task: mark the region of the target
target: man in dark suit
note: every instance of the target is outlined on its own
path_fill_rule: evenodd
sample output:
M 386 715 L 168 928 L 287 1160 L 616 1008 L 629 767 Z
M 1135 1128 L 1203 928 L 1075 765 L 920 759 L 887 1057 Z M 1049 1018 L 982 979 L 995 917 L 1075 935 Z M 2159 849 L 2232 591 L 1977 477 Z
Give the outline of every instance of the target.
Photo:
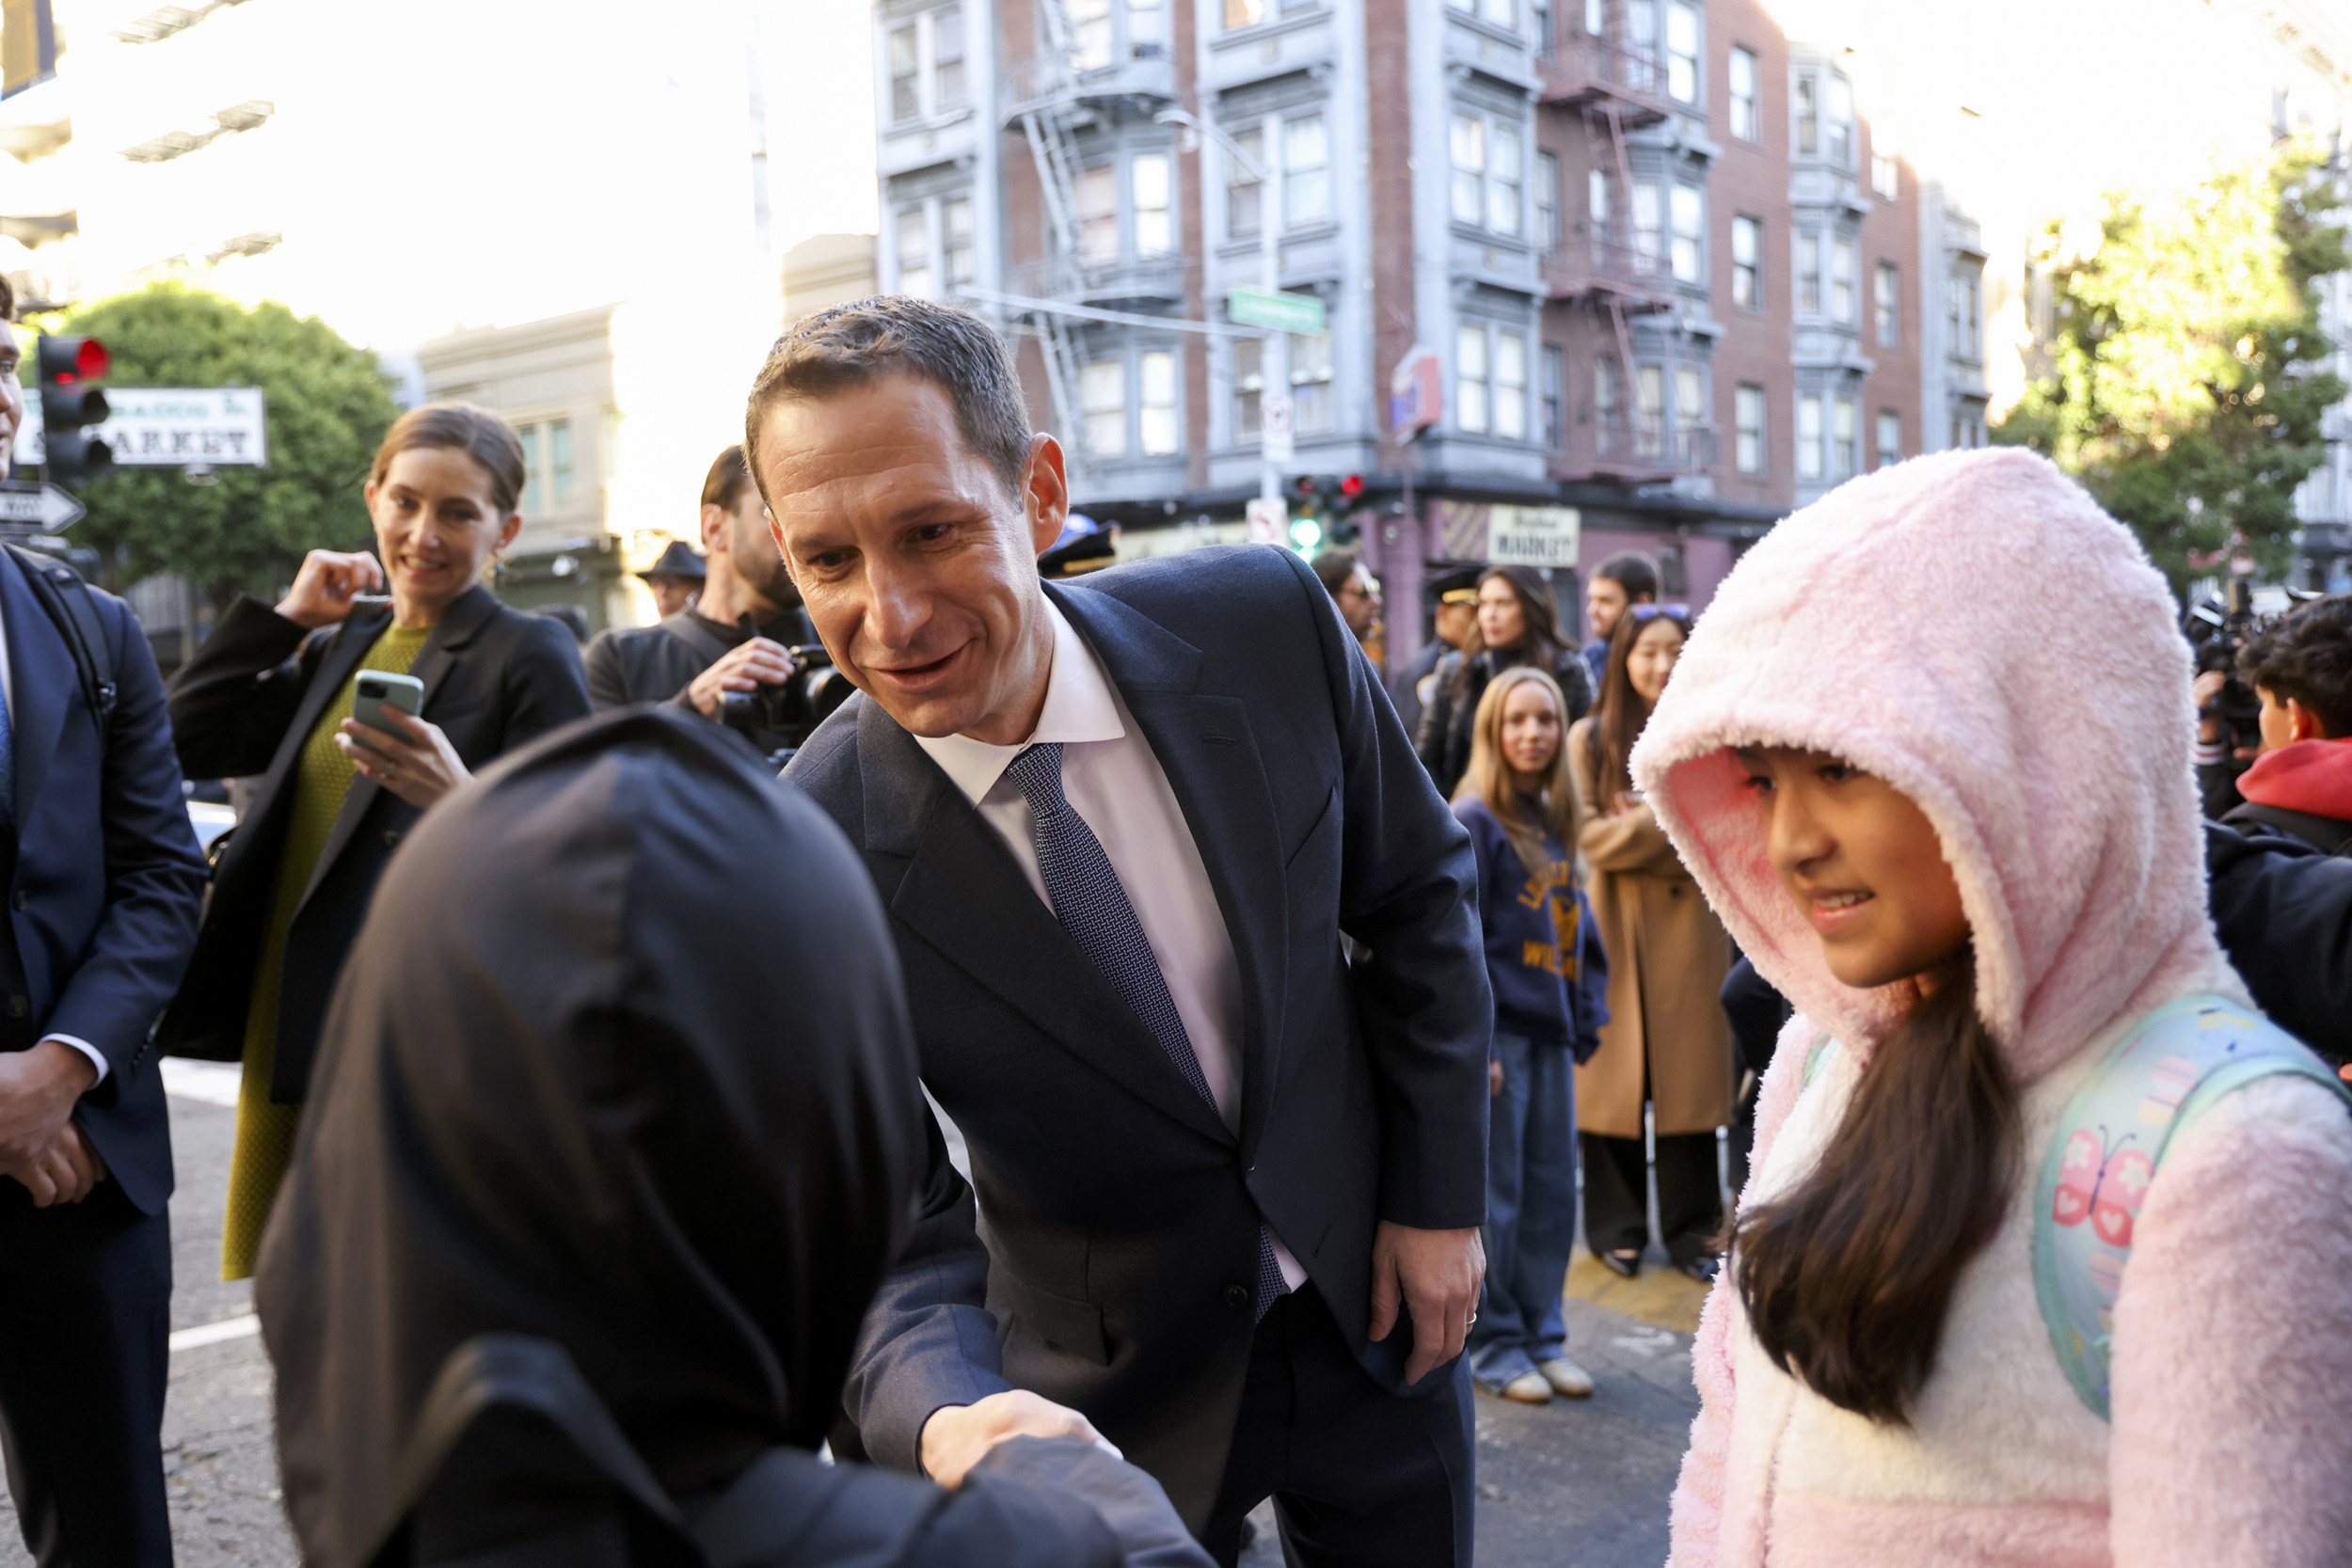
M 56 592 L 87 595 L 118 690 L 110 717 L 92 713 L 66 633 L 36 595 L 25 563 L 0 550 L 0 843 L 10 911 L 0 927 L 0 1442 L 25 1543 L 42 1568 L 171 1562 L 160 1450 L 167 1376 L 170 1258 L 166 1205 L 173 1181 L 167 1108 L 150 1028 L 183 974 L 195 940 L 205 870 L 185 809 L 156 666 L 139 626 L 119 598 L 69 582 Z M 0 331 L 0 478 L 23 411 L 13 336 Z
M 844 825 L 891 911 L 928 1085 L 966 1136 L 983 1226 L 937 1139 L 919 1231 L 870 1313 L 846 1398 L 869 1454 L 952 1484 L 993 1442 L 1021 1433 L 1098 1433 L 1155 1476 L 1215 1556 L 1232 1561 L 1247 1510 L 1271 1494 L 1298 1561 L 1420 1564 L 1470 1561 L 1472 1457 L 1468 1383 L 1457 1355 L 1481 1287 L 1488 995 L 1470 898 L 1471 857 L 1318 580 L 1288 551 L 1216 550 L 1041 585 L 1034 560 L 1061 531 L 1068 499 L 1057 444 L 1029 432 L 1009 356 L 987 325 L 959 310 L 892 297 L 805 320 L 777 345 L 754 391 L 747 445 L 782 546 L 828 651 L 862 691 L 814 736 L 787 772 Z M 1343 931 L 1370 955 L 1351 969 Z

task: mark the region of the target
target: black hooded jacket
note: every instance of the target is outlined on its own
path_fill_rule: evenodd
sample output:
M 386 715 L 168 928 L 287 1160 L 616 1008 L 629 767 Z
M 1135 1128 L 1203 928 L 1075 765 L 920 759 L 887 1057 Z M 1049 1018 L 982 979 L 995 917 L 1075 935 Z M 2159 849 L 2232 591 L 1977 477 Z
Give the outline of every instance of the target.
M 329 1568 L 466 1557 L 607 1528 L 628 1511 L 595 1477 L 638 1468 L 642 1495 L 689 1519 L 732 1510 L 734 1538 L 771 1530 L 755 1560 L 781 1563 L 1204 1563 L 1154 1482 L 1075 1440 L 1004 1444 L 959 1493 L 809 1459 L 833 1420 L 864 1307 L 906 1234 L 927 1128 L 893 944 L 866 874 L 831 821 L 700 719 L 655 708 L 580 723 L 512 757 L 429 814 L 386 875 L 333 1005 L 295 1158 L 263 1245 L 256 1299 L 274 1364 L 284 1498 L 308 1562 Z M 689 1561 L 638 1529 L 616 1561 Z M 468 1367 L 485 1368 L 473 1403 L 443 1398 Z M 568 1403 L 532 1367 L 578 1370 Z M 519 1386 L 528 1421 L 501 1417 L 498 1389 Z M 617 1433 L 592 1464 L 598 1409 Z

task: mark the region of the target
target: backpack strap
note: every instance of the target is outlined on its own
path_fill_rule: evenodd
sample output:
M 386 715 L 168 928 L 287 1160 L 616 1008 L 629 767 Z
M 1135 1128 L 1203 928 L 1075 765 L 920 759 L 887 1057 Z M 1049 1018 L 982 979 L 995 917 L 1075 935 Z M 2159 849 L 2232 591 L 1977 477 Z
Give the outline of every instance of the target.
M 2119 1040 L 2073 1095 L 2051 1140 L 2041 1172 L 2034 1214 L 2033 1268 L 2037 1296 L 2057 1358 L 2086 1407 L 2108 1420 L 2112 1310 L 2130 1254 L 2136 1215 L 2173 1138 L 2223 1097 L 2266 1076 L 2288 1074 L 2311 1078 L 2344 1095 L 2345 1086 L 2301 1043 L 2249 1009 L 2214 994 L 2192 994 L 2157 1007 Z
M 70 566 L 41 557 L 11 542 L 5 546 L 25 575 L 31 591 L 64 640 L 74 662 L 87 706 L 94 721 L 103 746 L 117 704 L 118 690 L 112 650 L 91 599 L 88 585 Z
M 704 660 L 706 668 L 730 651 L 730 646 L 697 621 L 690 611 L 683 610 L 659 621 L 659 626 Z

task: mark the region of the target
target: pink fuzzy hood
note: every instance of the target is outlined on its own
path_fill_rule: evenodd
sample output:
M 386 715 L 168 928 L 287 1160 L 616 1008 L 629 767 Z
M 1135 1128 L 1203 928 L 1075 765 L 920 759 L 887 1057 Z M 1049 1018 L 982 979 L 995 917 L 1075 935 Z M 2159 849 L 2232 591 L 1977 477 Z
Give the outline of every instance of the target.
M 2031 1082 L 2072 1056 L 2106 1023 L 2178 994 L 2218 955 L 2207 911 L 2200 810 L 2192 768 L 2192 662 L 2168 589 L 2130 534 L 2047 461 L 2020 450 L 1983 450 L 1927 456 L 1852 481 L 1781 523 L 1739 562 L 1697 625 L 1631 760 L 1631 770 L 1688 867 L 1756 969 L 1806 1016 L 1865 1051 L 1900 1016 L 1895 993 L 1849 989 L 1829 973 L 1817 938 L 1767 863 L 1761 825 L 1730 746 L 1776 745 L 1827 751 L 1889 782 L 1916 802 L 1938 831 L 1976 939 L 1979 1008 L 2020 1082 Z

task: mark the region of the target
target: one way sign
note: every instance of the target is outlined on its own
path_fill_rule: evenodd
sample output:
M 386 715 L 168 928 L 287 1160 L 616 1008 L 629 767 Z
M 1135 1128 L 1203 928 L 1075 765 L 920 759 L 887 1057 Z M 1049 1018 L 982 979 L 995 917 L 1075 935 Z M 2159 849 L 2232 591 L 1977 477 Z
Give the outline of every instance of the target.
M 71 494 L 54 483 L 0 483 L 0 525 L 32 526 L 49 533 L 59 532 L 86 515 L 86 510 Z

